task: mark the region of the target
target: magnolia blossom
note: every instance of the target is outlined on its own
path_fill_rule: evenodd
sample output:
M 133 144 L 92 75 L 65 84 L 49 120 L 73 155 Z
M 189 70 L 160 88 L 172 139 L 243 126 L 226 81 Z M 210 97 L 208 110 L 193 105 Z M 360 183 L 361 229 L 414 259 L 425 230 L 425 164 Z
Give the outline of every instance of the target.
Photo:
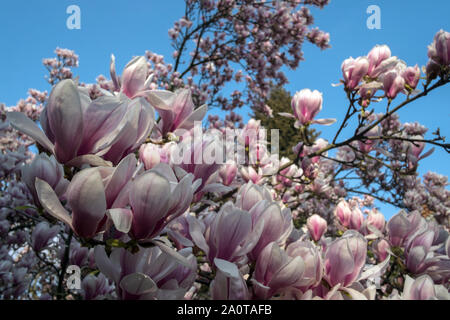
M 345 200 L 341 200 L 336 207 L 334 213 L 335 215 L 338 219 L 340 223 L 341 224 L 346 227 L 350 226 L 350 222 L 352 215 L 352 211 L 349 205 Z
M 79 166 L 84 164 L 101 165 L 107 164 L 103 159 L 108 160 L 116 164 L 128 154 L 138 148 L 147 137 L 153 128 L 154 116 L 153 109 L 144 98 L 131 99 L 105 95 L 92 101 L 87 93 L 76 85 L 72 80 L 63 80 L 54 87 L 51 93 L 46 107 L 42 113 L 40 122 L 44 132 L 30 119 L 20 112 L 8 112 L 8 117 L 13 127 L 35 139 L 42 147 L 54 154 L 58 162 L 70 165 Z
M 32 246 L 35 251 L 39 251 L 42 250 L 46 245 L 47 247 L 48 242 L 58 234 L 60 230 L 61 229 L 57 226 L 50 227 L 47 222 L 42 222 L 38 224 L 37 224 L 33 231 L 32 235 L 31 236 Z
M 405 82 L 411 89 L 415 89 L 420 79 L 421 72 L 419 67 L 420 66 L 416 65 L 413 67 L 408 67 L 403 71 L 402 76 L 404 78 Z
M 383 232 L 385 225 L 385 221 L 386 221 L 384 216 L 382 213 L 375 209 L 374 209 L 369 212 L 366 222 L 367 221 L 367 226 L 372 226 L 379 230 L 381 232 Z
M 391 52 L 390 48 L 386 45 L 377 45 L 371 50 L 367 56 L 367 58 L 369 62 L 369 66 L 367 72 L 367 73 L 370 77 L 374 78 L 378 77 L 375 71 L 382 63 L 382 62 L 391 57 Z
M 255 227 L 252 223 L 252 217 L 248 212 L 238 209 L 231 203 L 227 203 L 221 209 L 210 221 L 202 222 L 196 219 L 189 218 L 189 226 L 190 234 L 195 244 L 204 251 L 211 264 L 217 258 L 238 264 L 247 262 L 247 255 L 255 246 L 261 235 L 263 223 L 261 220 Z
M 256 297 L 262 299 L 266 299 L 295 285 L 301 278 L 305 269 L 305 265 L 301 256 L 291 257 L 275 243 L 269 243 L 264 249 L 259 256 L 256 263 L 254 279 L 254 289 Z
M 383 78 L 383 88 L 385 92 L 386 97 L 393 99 L 397 96 L 397 94 L 403 91 L 404 91 L 405 83 L 405 78 L 398 72 L 394 70 L 385 74 Z
M 144 164 L 144 168 L 147 170 L 151 169 L 155 166 L 160 163 L 169 163 L 170 159 L 170 150 L 174 145 L 170 143 L 166 144 L 162 147 L 157 147 L 159 146 L 149 143 L 145 144 L 143 143 L 139 149 L 139 160 Z
M 130 205 L 131 209 L 121 208 L 110 210 L 111 217 L 119 231 L 124 232 L 130 232 L 131 237 L 135 239 L 150 239 L 158 235 L 167 224 L 187 210 L 192 200 L 194 192 L 199 184 L 193 184 L 193 175 L 185 173 L 183 177 L 178 178 L 170 167 L 165 164 L 159 164 L 152 169 L 143 173 L 130 183 L 128 187 L 122 191 L 123 196 L 127 198 L 124 202 Z
M 187 266 L 180 265 L 168 255 L 160 250 L 158 247 L 148 248 L 141 248 L 138 253 L 133 254 L 122 248 L 115 249 L 108 258 L 104 249 L 99 246 L 95 247 L 95 260 L 97 265 L 101 272 L 116 284 L 116 293 L 120 298 L 125 300 L 132 299 L 134 300 L 139 299 L 143 300 L 159 298 L 160 299 L 181 299 L 192 284 L 194 279 L 195 258 L 188 248 L 180 252 L 188 261 Z
M 355 206 L 355 207 L 351 209 L 350 222 L 349 228 L 352 229 L 356 230 L 360 230 L 362 226 L 364 221 L 364 217 L 359 207 Z
M 307 219 L 307 227 L 310 234 L 314 241 L 318 241 L 326 231 L 327 229 L 327 223 L 325 219 L 316 214 L 313 215 Z
M 219 175 L 222 180 L 222 183 L 227 186 L 228 186 L 232 183 L 236 176 L 238 169 L 238 168 L 234 160 L 223 165 L 221 169 L 219 171 Z
M 362 79 L 367 73 L 369 69 L 370 64 L 369 60 L 365 57 L 358 57 L 357 59 L 349 58 L 344 61 L 341 67 L 343 74 L 345 87 L 350 90 L 352 90 L 356 88 Z
M 433 60 L 437 64 L 446 66 L 450 64 L 450 33 L 443 30 L 441 30 L 435 34 L 434 40 L 432 44 L 428 46 L 428 54 L 429 58 Z
M 324 262 L 325 264 L 325 278 L 332 287 L 339 284 L 344 287 L 351 285 L 358 278 L 365 263 L 367 252 L 366 241 L 362 235 L 353 230 L 350 230 L 345 232 L 343 236 L 329 245 L 325 254 Z
M 169 91 L 157 90 L 149 91 L 146 95 L 152 106 L 157 110 L 161 120 L 157 126 L 158 132 L 163 136 L 171 132 L 177 135 L 182 135 L 183 132 L 191 130 L 194 126 L 194 121 L 202 121 L 207 111 L 207 106 L 204 105 L 196 109 L 193 103 L 191 93 L 189 90 L 183 89 L 184 90 L 179 90 L 174 93 Z
M 353 119 L 359 124 L 352 136 L 328 142 L 309 129 L 310 124 L 328 122 L 316 119 L 323 102 L 319 91 L 300 90 L 292 99 L 293 114 L 302 140 L 294 142 L 293 155 L 279 158 L 271 143 L 259 140 L 266 137 L 262 111 L 245 125 L 240 115 L 230 112 L 222 122 L 218 116 L 210 116 L 210 131 L 194 121 L 203 120 L 206 107 L 195 108 L 209 97 L 228 111 L 242 103 L 242 93 L 237 90 L 231 93 L 231 103 L 218 90 L 229 79 L 247 82 L 248 95 L 256 94 L 266 100 L 270 87 L 264 78 L 288 63 L 293 66 L 300 56 L 300 50 L 289 50 L 299 54 L 290 62 L 279 46 L 290 38 L 300 41 L 305 38 L 325 46 L 329 37 L 316 29 L 307 31 L 302 25 L 312 23 L 310 13 L 302 7 L 295 16 L 289 13 L 294 1 L 261 6 L 239 5 L 239 17 L 259 20 L 258 29 L 250 29 L 235 16 L 236 4 L 222 0 L 220 8 L 231 20 L 224 20 L 216 15 L 216 1 L 207 1 L 193 8 L 225 24 L 210 38 L 208 28 L 197 47 L 189 72 L 181 74 L 182 63 L 174 67 L 165 63 L 162 56 L 150 52 L 129 62 L 120 77 L 116 76 L 114 58 L 111 64 L 111 82 L 100 76 L 95 84 L 77 84 L 68 66 L 77 66 L 77 57 L 69 50 L 57 49 L 57 58 L 44 61 L 50 72 L 49 82 L 55 85 L 50 95 L 30 89 L 30 97 L 11 108 L 0 105 L 0 236 L 0 299 L 54 299 L 56 294 L 61 299 L 221 299 L 225 300 L 290 299 L 310 300 L 447 299 L 450 274 L 449 197 L 447 177 L 434 173 L 414 174 L 421 160 L 433 151 L 424 152 L 426 128 L 418 123 L 401 123 L 398 114 L 376 113 L 382 100 L 389 105 L 399 93 L 414 94 L 420 78 L 418 66 L 411 67 L 391 53 L 387 46 L 376 46 L 364 57 L 343 61 L 345 92 L 350 101 L 349 112 L 338 134 Z M 449 70 L 445 62 L 446 33 L 440 31 L 431 47 L 425 86 L 430 91 L 446 84 Z M 169 33 L 178 42 L 188 28 L 198 28 L 189 10 Z M 253 43 L 259 43 L 248 56 L 240 49 L 219 47 L 230 35 Z M 63 275 L 76 265 L 82 270 L 80 291 L 66 288 Z M 374 199 L 384 200 L 404 209 L 387 221 Z M 231 53 L 235 57 L 242 56 L 250 69 L 236 73 L 230 68 L 226 56 Z M 239 148 L 224 157 L 222 135 L 236 128 L 244 129 L 225 142 Z M 306 1 L 303 5 L 323 6 L 324 1 Z M 278 41 L 273 41 L 272 25 L 282 26 L 276 30 Z M 32 139 L 36 141 L 40 154 L 33 154 Z M 183 59 L 184 51 L 178 49 L 174 59 Z M 287 81 L 279 72 L 271 80 Z M 205 82 L 200 86 L 194 83 L 198 78 Z M 155 124 L 154 108 L 160 117 Z M 214 29 L 220 23 L 211 19 Z M 158 89 L 179 88 L 172 92 Z M 41 130 L 36 124 L 40 114 Z M 370 195 L 350 196 L 359 192 Z M 385 96 L 375 93 L 383 89 Z
M 259 238 L 256 245 L 249 253 L 249 257 L 254 260 L 258 257 L 260 253 L 265 247 L 265 246 L 271 242 L 275 242 L 281 245 L 283 245 L 291 233 L 293 229 L 292 217 L 290 209 L 286 208 L 281 208 L 278 203 L 261 200 L 250 209 L 249 212 L 252 218 L 253 229 L 262 228 Z
M 322 119 L 314 120 L 317 114 L 321 111 L 323 102 L 322 93 L 316 90 L 312 91 L 309 89 L 303 89 L 295 94 L 291 102 L 291 106 L 293 111 L 293 115 L 286 113 L 280 113 L 280 115 L 297 119 L 295 123 L 295 127 L 298 128 L 303 125 L 314 123 L 320 124 L 329 125 L 335 122 L 335 119 Z
M 38 200 L 35 186 L 35 182 L 36 178 L 46 181 L 55 191 L 59 197 L 63 196 L 67 188 L 69 182 L 64 178 L 63 169 L 62 165 L 58 163 L 53 155 L 49 157 L 45 153 L 41 153 L 36 155 L 31 163 L 23 166 L 21 171 L 23 180 L 32 194 L 34 199 L 38 202 Z

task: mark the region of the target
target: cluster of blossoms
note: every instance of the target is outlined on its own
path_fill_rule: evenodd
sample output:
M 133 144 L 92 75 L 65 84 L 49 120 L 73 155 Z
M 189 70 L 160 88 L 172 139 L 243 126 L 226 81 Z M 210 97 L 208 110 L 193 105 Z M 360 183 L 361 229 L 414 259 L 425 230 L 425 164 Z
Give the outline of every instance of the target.
M 78 65 L 77 57 L 72 51 L 57 49 L 58 60 L 44 60 L 51 67 L 52 87 L 50 95 L 32 90 L 29 98 L 14 108 L 2 108 L 1 138 L 8 142 L 2 145 L 0 197 L 0 297 L 5 298 L 62 299 L 326 299 L 449 299 L 450 262 L 449 211 L 447 178 L 429 172 L 420 181 L 416 172 L 419 162 L 431 152 L 424 152 L 426 141 L 442 147 L 439 139 L 425 140 L 426 129 L 419 124 L 401 123 L 395 113 L 399 106 L 380 115 L 366 109 L 387 98 L 389 107 L 401 92 L 408 96 L 402 106 L 449 82 L 450 34 L 440 30 L 429 50 L 430 61 L 440 68 L 436 74 L 426 68 L 425 93 L 416 92 L 421 73 L 419 66 L 411 67 L 392 55 L 387 46 L 377 46 L 365 57 L 345 60 L 342 66 L 345 90 L 350 103 L 349 110 L 332 142 L 312 137 L 308 128 L 314 124 L 332 125 L 336 119 L 315 119 L 323 106 L 322 93 L 308 89 L 300 90 L 292 99 L 292 114 L 281 114 L 295 119 L 303 138 L 293 149 L 296 159 L 278 158 L 273 151 L 277 141 L 266 142 L 267 132 L 255 118 L 244 124 L 238 114 L 230 113 L 223 123 L 212 115 L 209 129 L 199 127 L 206 113 L 205 97 L 213 97 L 234 72 L 231 66 L 235 55 L 247 57 L 249 93 L 269 89 L 266 77 L 283 82 L 279 67 L 289 62 L 294 68 L 301 58 L 298 44 L 291 47 L 292 61 L 277 53 L 282 46 L 305 37 L 322 46 L 327 47 L 328 37 L 316 30 L 307 30 L 312 20 L 306 8 L 292 14 L 294 2 L 275 2 L 276 12 L 246 0 L 236 9 L 238 1 L 188 1 L 188 12 L 200 5 L 199 11 L 214 19 L 223 14 L 223 27 L 233 26 L 235 35 L 255 40 L 229 49 L 224 43 L 230 35 L 215 34 L 214 39 L 201 36 L 189 70 L 214 81 L 214 85 L 183 87 L 177 66 L 164 68 L 164 58 L 153 54 L 133 58 L 118 76 L 113 56 L 110 66 L 111 80 L 99 76 L 97 85 L 79 84 L 64 67 Z M 388 221 L 374 206 L 374 197 L 404 208 Z M 341 142 L 336 139 L 353 114 L 360 115 L 355 135 Z M 66 271 L 73 266 L 80 267 L 82 277 L 79 288 L 66 288 Z M 169 33 L 174 39 L 196 27 L 186 16 Z M 267 37 L 277 39 L 261 45 L 255 56 L 246 52 Z M 232 101 L 218 100 L 231 109 L 240 103 L 238 98 Z M 358 178 L 362 186 L 349 185 L 348 177 Z M 252 24 L 247 19 L 260 20 L 259 28 L 249 29 Z M 378 197 L 380 191 L 394 195 L 391 200 Z M 321 7 L 329 1 L 303 1 Z M 30 142 L 35 142 L 39 152 L 30 153 Z M 222 59 L 202 61 L 215 55 L 226 56 Z M 289 34 L 291 26 L 301 31 Z M 374 96 L 377 90 L 383 90 L 383 96 Z M 329 151 L 337 149 L 335 157 Z
M 55 84 L 59 81 L 64 79 L 68 79 L 72 78 L 73 74 L 71 68 L 78 67 L 78 55 L 76 55 L 74 51 L 68 49 L 56 48 L 55 53 L 57 58 L 48 58 L 43 60 L 43 64 L 47 69 L 49 73 L 47 80 L 51 85 Z

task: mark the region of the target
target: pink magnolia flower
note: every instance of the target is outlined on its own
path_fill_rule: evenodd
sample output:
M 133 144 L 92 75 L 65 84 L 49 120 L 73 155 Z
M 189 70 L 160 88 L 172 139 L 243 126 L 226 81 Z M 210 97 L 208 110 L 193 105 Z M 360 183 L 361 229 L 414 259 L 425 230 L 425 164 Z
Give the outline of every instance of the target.
M 360 230 L 362 226 L 364 221 L 364 217 L 363 214 L 358 206 L 356 206 L 351 210 L 350 223 L 349 228 L 352 229 L 359 231 Z
M 100 246 L 96 246 L 94 251 L 96 264 L 100 271 L 109 279 L 115 283 L 116 293 L 119 299 L 124 300 L 182 299 L 184 295 L 192 285 L 195 279 L 196 260 L 190 249 L 184 249 L 177 252 L 185 258 L 185 264 L 181 264 L 171 256 L 163 251 L 157 246 L 150 248 L 141 248 L 136 254 L 122 248 L 114 249 L 108 258 L 104 248 Z
M 110 71 L 111 77 L 114 87 L 114 92 L 120 92 L 127 96 L 128 98 L 133 99 L 140 96 L 144 96 L 149 91 L 152 77 L 153 76 L 148 74 L 149 72 L 148 64 L 144 56 L 137 56 L 130 60 L 123 70 L 122 77 L 118 77 L 116 74 L 115 59 L 114 55 L 111 55 Z
M 372 226 L 379 230 L 381 232 L 383 232 L 385 224 L 385 219 L 384 215 L 377 210 L 375 209 L 374 209 L 370 211 L 367 218 L 367 224 Z
M 401 246 L 407 243 L 408 239 L 413 235 L 419 231 L 428 227 L 425 221 L 418 211 L 408 214 L 402 210 L 392 217 L 388 222 L 386 228 L 388 232 L 391 245 L 396 246 Z
M 377 45 L 370 51 L 367 57 L 367 58 L 369 62 L 369 66 L 367 72 L 368 75 L 372 78 L 376 78 L 377 75 L 374 72 L 375 69 L 380 66 L 382 62 L 391 57 L 391 53 L 390 48 L 386 45 Z
M 359 233 L 353 230 L 347 230 L 341 238 L 339 238 L 329 245 L 326 251 L 324 260 L 325 266 L 325 278 L 331 287 L 339 284 L 344 287 L 350 286 L 354 282 L 357 280 L 366 261 L 367 249 L 367 243 L 363 236 Z
M 405 82 L 411 89 L 415 89 L 420 79 L 421 72 L 419 67 L 417 64 L 413 67 L 407 67 L 402 73 L 402 77 L 404 78 Z
M 262 228 L 261 233 L 256 245 L 249 253 L 249 258 L 255 261 L 263 249 L 271 242 L 275 242 L 281 246 L 284 245 L 288 237 L 291 233 L 294 227 L 293 225 L 291 211 L 287 208 L 281 208 L 277 203 L 266 200 L 261 200 L 249 210 L 252 220 L 253 229 Z
M 390 245 L 389 244 L 386 240 L 382 239 L 378 241 L 377 241 L 375 245 L 373 246 L 375 247 L 374 250 L 378 257 L 378 261 L 384 261 L 388 255 L 389 254 L 388 249 L 390 249 Z
M 142 142 L 147 138 L 153 128 L 154 120 L 154 110 L 144 98 L 132 100 L 106 95 L 91 101 L 88 94 L 84 88 L 79 88 L 72 80 L 68 79 L 59 82 L 52 90 L 46 107 L 41 114 L 40 123 L 45 134 L 40 129 L 33 121 L 20 112 L 8 112 L 8 118 L 13 127 L 34 139 L 43 147 L 55 155 L 57 162 L 80 167 L 84 164 L 105 165 L 104 159 L 111 161 L 116 164 L 124 157 L 139 147 Z
M 272 196 L 269 190 L 265 187 L 259 186 L 250 182 L 242 186 L 239 190 L 236 197 L 236 206 L 243 210 L 250 211 L 252 207 L 262 200 L 266 200 L 270 201 L 272 200 Z
M 398 94 L 399 93 L 404 91 L 405 84 L 405 80 L 400 73 L 394 70 L 385 74 L 383 78 L 383 88 L 385 92 L 386 97 L 391 98 L 389 99 L 394 99 Z
M 54 226 L 50 227 L 47 222 L 40 222 L 40 223 L 36 225 L 31 235 L 31 242 L 33 250 L 37 251 L 37 252 L 41 250 L 47 246 L 48 242 L 58 234 L 60 230 L 60 226 Z
M 213 136 L 203 136 L 202 139 L 197 139 L 195 135 L 190 132 L 183 136 L 183 141 L 177 144 L 176 152 L 170 152 L 170 165 L 174 167 L 178 167 L 188 173 L 193 175 L 194 179 L 200 183 L 195 196 L 196 201 L 200 200 L 203 194 L 207 192 L 226 192 L 231 190 L 230 188 L 216 182 L 216 178 L 215 173 L 220 169 L 221 165 L 216 156 L 217 144 L 222 143 Z
M 78 236 L 86 238 L 91 238 L 104 229 L 107 219 L 107 209 L 112 208 L 116 208 L 122 200 L 119 193 L 124 189 L 136 169 L 136 160 L 133 154 L 122 160 L 116 168 L 106 167 L 96 167 L 84 169 L 75 174 L 67 188 L 65 196 L 72 212 L 71 216 L 61 204 L 55 192 L 52 188 L 46 181 L 36 178 L 35 187 L 40 202 L 49 214 L 62 221 L 71 227 Z
M 346 200 L 341 200 L 336 207 L 334 213 L 335 215 L 338 219 L 341 225 L 345 227 L 349 227 L 350 225 L 350 220 L 352 215 L 352 211 L 349 205 Z
M 143 163 L 146 170 L 150 170 L 155 166 L 160 163 L 170 163 L 170 150 L 174 145 L 171 143 L 164 144 L 164 146 L 160 147 L 151 143 L 142 144 L 139 150 L 139 160 Z
M 295 94 L 292 100 L 291 105 L 295 116 L 298 120 L 301 125 L 304 125 L 312 121 L 315 117 L 321 110 L 323 101 L 322 94 L 316 90 L 312 91 L 308 89 L 303 89 Z
M 255 296 L 259 299 L 267 299 L 271 297 L 275 294 L 280 293 L 292 287 L 301 279 L 305 269 L 304 263 L 301 256 L 291 257 L 274 242 L 272 242 L 265 247 L 260 254 L 256 263 L 253 281 L 254 287 L 253 285 Z
M 303 89 L 295 94 L 291 102 L 291 106 L 293 111 L 293 115 L 286 113 L 279 113 L 280 115 L 297 119 L 295 123 L 295 127 L 298 128 L 302 125 L 306 125 L 311 123 L 315 123 L 320 124 L 329 125 L 335 122 L 335 119 L 323 119 L 313 120 L 321 110 L 323 101 L 322 95 L 323 94 L 316 90 L 312 91 L 309 89 Z
M 324 268 L 321 253 L 318 248 L 309 241 L 304 241 L 298 240 L 294 242 L 289 244 L 286 249 L 286 253 L 291 257 L 301 257 L 304 263 L 305 269 L 303 274 L 299 281 L 294 286 L 298 288 L 304 292 L 309 289 L 315 287 L 320 284 L 323 276 Z
M 195 127 L 194 126 L 194 122 L 203 120 L 207 110 L 207 106 L 203 105 L 196 110 L 192 100 L 191 91 L 187 89 L 180 89 L 174 93 L 169 91 L 159 90 L 155 90 L 149 91 L 146 95 L 146 97 L 151 104 L 158 112 L 161 118 L 157 126 L 157 128 L 161 135 L 164 136 L 169 133 L 173 133 L 179 136 Z
M 419 135 L 414 135 L 416 136 L 408 137 L 410 138 L 418 141 L 409 141 L 404 143 L 404 148 L 405 146 L 407 154 L 407 158 L 409 161 L 409 167 L 412 168 L 417 165 L 419 161 L 427 157 L 433 153 L 435 149 L 434 147 L 429 150 L 423 154 L 422 153 L 425 147 L 425 142 L 420 141 L 424 139 L 423 136 Z
M 358 93 L 361 97 L 360 102 L 361 105 L 366 108 L 370 103 L 372 98 L 378 90 L 383 88 L 383 84 L 377 81 L 372 82 L 362 84 L 359 88 Z
M 426 275 L 422 275 L 416 279 L 412 279 L 410 276 L 406 275 L 406 277 L 402 297 L 405 300 L 433 300 L 437 299 L 437 296 L 434 283 L 430 276 Z
M 21 171 L 22 175 L 22 179 L 27 186 L 33 196 L 35 202 L 39 204 L 35 186 L 35 180 L 38 178 L 45 181 L 55 190 L 58 197 L 62 197 L 66 189 L 69 182 L 65 179 L 62 165 L 58 163 L 53 155 L 48 156 L 42 152 L 34 157 L 32 162 L 23 166 Z
M 113 286 L 109 284 L 107 279 L 101 272 L 98 276 L 92 275 L 94 274 L 89 274 L 85 277 L 83 279 L 81 283 L 81 294 L 84 300 L 95 300 L 104 299 L 114 290 Z
M 367 73 L 369 68 L 370 62 L 366 57 L 358 57 L 357 59 L 349 58 L 344 61 L 341 67 L 343 74 L 345 87 L 350 90 L 355 89 L 363 78 Z
M 255 246 L 261 234 L 262 229 L 259 225 L 253 229 L 251 215 L 246 211 L 241 210 L 236 207 L 229 201 L 220 210 L 218 214 L 214 213 L 211 221 L 205 224 L 193 217 L 188 216 L 190 234 L 193 241 L 198 247 L 204 251 L 210 263 L 214 262 L 216 258 L 226 260 L 241 265 L 247 261 L 247 255 Z
M 262 129 L 260 120 L 256 120 L 252 118 L 251 118 L 242 130 L 238 138 L 240 140 L 242 144 L 246 146 L 250 146 L 252 145 L 263 138 L 260 129 Z
M 152 169 L 143 173 L 134 179 L 125 192 L 128 194 L 128 203 L 132 209 L 118 209 L 112 218 L 116 226 L 125 226 L 122 232 L 130 232 L 130 236 L 135 239 L 150 239 L 156 237 L 168 223 L 185 212 L 188 208 L 193 198 L 193 194 L 198 184 L 193 184 L 193 175 L 189 174 L 185 174 L 182 178 L 178 178 L 172 169 L 166 164 L 160 163 Z
M 221 169 L 219 171 L 219 175 L 222 180 L 222 183 L 227 186 L 228 186 L 232 183 L 236 176 L 238 168 L 235 162 L 231 161 L 223 165 Z
M 445 31 L 441 29 L 440 31 L 435 34 L 434 40 L 432 44 L 428 46 L 428 56 L 435 62 L 440 65 L 446 66 L 450 64 L 450 33 Z
M 319 241 L 323 234 L 326 232 L 327 228 L 327 223 L 325 219 L 316 214 L 313 215 L 307 219 L 307 227 L 309 232 L 311 236 L 314 241 Z

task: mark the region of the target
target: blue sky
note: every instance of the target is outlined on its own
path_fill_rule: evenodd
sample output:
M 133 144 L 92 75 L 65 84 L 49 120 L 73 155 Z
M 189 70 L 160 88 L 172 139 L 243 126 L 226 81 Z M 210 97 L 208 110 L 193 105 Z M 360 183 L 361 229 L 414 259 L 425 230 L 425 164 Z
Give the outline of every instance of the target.
M 118 72 L 134 55 L 141 55 L 148 50 L 164 55 L 170 62 L 172 50 L 167 31 L 184 12 L 183 0 L 159 1 L 155 0 L 109 1 L 98 0 L 92 1 L 43 0 L 37 1 L 16 0 L 2 3 L 0 14 L 0 38 L 2 42 L 0 53 L 0 101 L 12 106 L 21 98 L 25 97 L 29 88 L 49 91 L 50 87 L 44 78 L 46 71 L 42 64 L 42 58 L 54 56 L 53 51 L 57 46 L 75 50 L 80 57 L 80 67 L 74 70 L 83 82 L 93 82 L 99 74 L 109 75 L 109 58 L 111 53 L 115 53 Z M 450 21 L 448 17 L 450 10 L 450 0 L 435 0 L 428 4 L 418 0 L 357 0 L 332 0 L 330 5 L 321 10 L 313 9 L 315 25 L 330 33 L 332 49 L 322 51 L 309 43 L 304 46 L 304 61 L 297 70 L 287 72 L 289 83 L 286 88 L 293 93 L 304 88 L 318 89 L 324 96 L 324 106 L 320 118 L 334 117 L 341 120 L 346 110 L 346 101 L 342 87 L 335 88 L 330 85 L 338 82 L 341 77 L 340 67 L 343 60 L 350 56 L 355 57 L 366 54 L 376 44 L 388 44 L 393 54 L 404 60 L 410 65 L 425 65 L 427 60 L 427 46 L 440 28 L 450 31 Z M 450 86 L 446 86 L 416 102 L 400 112 L 401 119 L 405 122 L 419 121 L 430 129 L 430 133 L 439 126 L 443 135 L 449 136 L 450 113 L 448 108 L 450 99 Z M 449 176 L 450 169 L 446 161 L 448 155 L 443 151 L 437 150 L 432 156 L 422 161 L 420 174 L 430 170 Z M 73 3 L 81 8 L 81 30 L 70 30 L 66 28 L 66 8 Z M 381 30 L 371 30 L 366 27 L 367 14 L 366 10 L 369 5 L 378 5 L 381 10 Z M 328 128 L 320 127 L 325 138 L 330 138 L 337 129 L 335 125 Z M 384 205 L 383 212 L 389 216 L 396 211 Z M 248 109 L 242 109 L 241 114 L 248 120 Z

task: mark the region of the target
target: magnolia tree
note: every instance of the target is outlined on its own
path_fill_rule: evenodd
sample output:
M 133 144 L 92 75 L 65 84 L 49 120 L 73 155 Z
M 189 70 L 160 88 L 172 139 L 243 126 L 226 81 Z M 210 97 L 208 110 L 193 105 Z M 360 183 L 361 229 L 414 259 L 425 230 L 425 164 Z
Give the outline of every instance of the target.
M 165 63 L 163 57 L 151 53 L 131 59 L 119 76 L 112 57 L 110 79 L 100 75 L 95 84 L 82 84 L 71 74 L 79 59 L 71 50 L 57 49 L 57 58 L 44 60 L 52 87 L 50 94 L 31 89 L 28 98 L 11 107 L 2 106 L 0 183 L 0 296 L 4 299 L 389 299 L 449 299 L 450 259 L 449 215 L 450 207 L 446 177 L 430 172 L 420 178 L 416 172 L 421 160 L 433 151 L 425 146 L 449 149 L 438 129 L 430 138 L 424 138 L 428 129 L 417 123 L 402 123 L 396 112 L 450 83 L 450 33 L 440 30 L 428 48 L 429 63 L 424 67 L 410 66 L 392 54 L 388 46 L 375 46 L 366 56 L 343 61 L 341 87 L 348 99 L 348 110 L 341 120 L 319 119 L 324 99 L 318 90 L 302 89 L 292 97 L 292 113 L 272 114 L 265 103 L 270 86 L 287 82 L 280 67 L 296 67 L 301 57 L 301 45 L 305 38 L 324 48 L 328 46 L 328 35 L 308 27 L 313 22 L 306 5 L 324 6 L 328 1 L 257 2 L 249 1 L 186 1 L 186 15 L 169 32 L 175 48 L 174 66 Z M 209 128 L 202 126 L 208 101 L 230 111 L 247 101 L 250 107 L 267 112 L 267 116 L 292 118 L 301 138 L 293 149 L 294 159 L 278 158 L 278 133 L 272 130 L 270 142 L 260 122 L 252 119 L 246 124 L 232 111 L 223 122 L 211 116 Z M 375 199 L 393 204 L 401 210 L 388 221 L 375 206 Z M 310 126 L 333 125 L 337 131 L 331 142 L 316 136 Z M 231 80 L 245 79 L 245 89 L 225 98 L 220 94 Z M 356 127 L 352 137 L 340 138 L 341 130 L 350 123 Z M 193 39 L 193 52 L 186 53 Z

